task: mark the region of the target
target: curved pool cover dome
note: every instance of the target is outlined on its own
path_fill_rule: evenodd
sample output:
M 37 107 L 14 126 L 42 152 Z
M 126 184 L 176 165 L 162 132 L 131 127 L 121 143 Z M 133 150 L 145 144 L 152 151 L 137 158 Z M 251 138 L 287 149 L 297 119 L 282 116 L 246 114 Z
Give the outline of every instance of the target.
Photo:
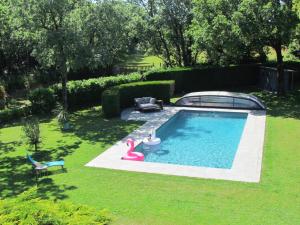
M 266 108 L 259 98 L 249 94 L 231 92 L 219 91 L 208 91 L 206 92 L 195 92 L 185 95 L 176 101 L 175 105 L 185 107 L 199 107 L 222 108 L 239 109 L 262 110 L 266 110 Z

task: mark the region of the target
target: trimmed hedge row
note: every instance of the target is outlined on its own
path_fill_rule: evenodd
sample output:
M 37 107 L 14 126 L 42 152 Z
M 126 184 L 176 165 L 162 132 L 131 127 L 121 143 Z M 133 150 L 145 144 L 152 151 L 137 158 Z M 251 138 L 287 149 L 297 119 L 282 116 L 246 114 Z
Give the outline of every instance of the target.
M 120 115 L 121 109 L 134 105 L 134 98 L 141 97 L 151 96 L 162 100 L 166 103 L 169 103 L 171 98 L 174 93 L 175 82 L 171 80 L 166 81 L 158 81 L 138 82 L 120 85 L 107 90 L 103 92 L 102 97 L 102 108 L 104 115 L 108 118 L 115 117 Z
M 188 92 L 210 90 L 217 90 L 233 87 L 240 86 L 244 86 L 255 85 L 258 83 L 259 73 L 259 65 L 242 65 L 240 66 L 225 67 L 203 68 L 205 69 L 197 68 L 177 68 L 162 70 L 151 71 L 145 74 L 146 80 L 175 80 L 176 85 L 175 89 L 176 93 Z
M 120 97 L 119 86 L 115 86 L 117 87 L 113 87 L 104 91 L 102 95 L 102 109 L 104 114 L 107 118 L 116 117 L 120 115 L 121 110 Z
M 139 81 L 143 78 L 139 73 L 131 73 L 133 74 L 114 76 L 97 78 L 95 79 L 82 80 L 74 81 L 69 81 L 67 85 L 68 95 L 68 103 L 70 108 L 73 109 L 79 108 L 85 106 L 90 106 L 94 105 L 101 104 L 101 96 L 103 91 L 113 86 L 116 86 L 121 84 Z M 61 85 L 59 84 L 51 87 L 54 91 L 57 96 L 61 99 Z

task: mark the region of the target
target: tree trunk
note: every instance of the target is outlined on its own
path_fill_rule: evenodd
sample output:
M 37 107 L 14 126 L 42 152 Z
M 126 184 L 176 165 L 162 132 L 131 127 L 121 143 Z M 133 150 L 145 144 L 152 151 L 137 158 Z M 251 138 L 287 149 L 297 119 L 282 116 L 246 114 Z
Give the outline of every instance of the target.
M 287 94 L 285 93 L 284 80 L 284 73 L 283 60 L 281 44 L 280 43 L 275 46 L 274 45 L 275 52 L 276 50 L 277 62 L 277 72 L 278 88 L 277 92 L 278 96 L 281 96 Z
M 66 112 L 68 112 L 68 105 L 67 90 L 67 73 L 65 72 L 61 74 L 62 80 L 62 94 L 63 106 L 63 110 Z

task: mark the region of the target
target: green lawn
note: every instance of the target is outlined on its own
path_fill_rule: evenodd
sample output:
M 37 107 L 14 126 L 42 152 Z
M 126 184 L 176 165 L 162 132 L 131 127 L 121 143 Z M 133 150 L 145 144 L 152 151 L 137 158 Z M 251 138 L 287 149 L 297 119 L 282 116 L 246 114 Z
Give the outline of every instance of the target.
M 136 54 L 128 57 L 121 65 L 123 66 L 127 66 L 132 67 L 132 66 L 139 67 L 149 66 L 153 66 L 156 68 L 158 68 L 162 66 L 163 62 L 163 60 L 157 56 L 149 56 L 141 54 Z
M 299 224 L 300 216 L 300 89 L 288 98 L 278 98 L 266 93 L 258 93 L 266 102 L 269 108 L 268 113 L 262 177 L 261 182 L 256 184 L 248 183 L 201 179 L 110 170 L 84 167 L 85 164 L 105 150 L 115 142 L 138 127 L 141 123 L 125 122 L 118 120 L 106 120 L 102 118 L 99 108 L 77 112 L 72 117 L 73 131 L 66 133 L 62 133 L 53 119 L 43 121 L 41 130 L 43 139 L 40 152 L 33 156 L 39 160 L 54 160 L 60 158 L 65 158 L 67 171 L 53 170 L 51 175 L 40 180 L 38 187 L 41 197 L 67 200 L 92 206 L 100 209 L 106 208 L 112 212 L 116 224 L 126 224 L 130 225 L 153 224 L 157 225 L 196 224 L 247 224 L 251 225 L 258 224 L 270 225 L 287 224 Z M 26 164 L 25 153 L 28 147 L 24 145 L 20 127 L 16 126 L 0 129 L 0 198 L 11 197 L 35 185 L 35 179 L 30 173 L 30 166 Z

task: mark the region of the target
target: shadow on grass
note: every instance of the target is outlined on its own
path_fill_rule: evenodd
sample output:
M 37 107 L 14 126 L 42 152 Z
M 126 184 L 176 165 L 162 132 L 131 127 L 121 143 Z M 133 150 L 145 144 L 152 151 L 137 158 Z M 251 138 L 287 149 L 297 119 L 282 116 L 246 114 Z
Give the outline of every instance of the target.
M 277 117 L 291 118 L 300 119 L 300 90 L 295 91 L 291 92 L 286 96 L 284 97 L 278 97 L 274 94 L 267 92 L 262 92 L 254 93 L 256 96 L 260 98 L 264 102 L 267 107 L 267 113 L 272 116 Z
M 65 186 L 67 185 L 60 186 L 56 185 L 50 176 L 44 176 L 39 179 L 37 184 L 35 175 L 32 170 L 30 165 L 27 162 L 26 157 L 18 156 L 12 157 L 4 157 L 0 158 L 0 174 L 1 172 L 0 181 L 0 198 L 13 197 L 34 186 L 38 185 L 38 192 L 40 197 L 45 198 L 64 199 L 68 196 L 64 194 L 66 190 L 75 189 L 77 188 L 74 186 Z M 55 171 L 49 174 L 56 173 Z
M 298 85 L 295 89 L 295 90 L 290 92 L 285 96 L 279 97 L 274 93 L 269 92 L 260 90 L 256 87 L 232 88 L 234 89 L 224 90 L 227 91 L 240 92 L 252 94 L 256 96 L 262 100 L 266 106 L 267 108 L 267 114 L 271 116 L 277 117 L 290 118 L 300 119 L 300 85 Z
M 5 142 L 0 141 L 0 155 L 5 154 L 12 152 L 13 152 L 17 149 L 14 149 L 18 146 L 21 146 L 22 144 L 22 143 L 17 141 L 7 142 L 3 143 Z
M 72 124 L 74 129 L 74 134 L 80 138 L 88 141 L 92 143 L 101 143 L 105 145 L 111 145 L 123 138 L 127 135 L 135 128 L 142 124 L 141 122 L 130 122 L 130 123 L 116 119 L 107 120 L 102 117 L 100 111 L 91 111 L 87 114 L 84 114 L 75 116 L 72 120 Z

